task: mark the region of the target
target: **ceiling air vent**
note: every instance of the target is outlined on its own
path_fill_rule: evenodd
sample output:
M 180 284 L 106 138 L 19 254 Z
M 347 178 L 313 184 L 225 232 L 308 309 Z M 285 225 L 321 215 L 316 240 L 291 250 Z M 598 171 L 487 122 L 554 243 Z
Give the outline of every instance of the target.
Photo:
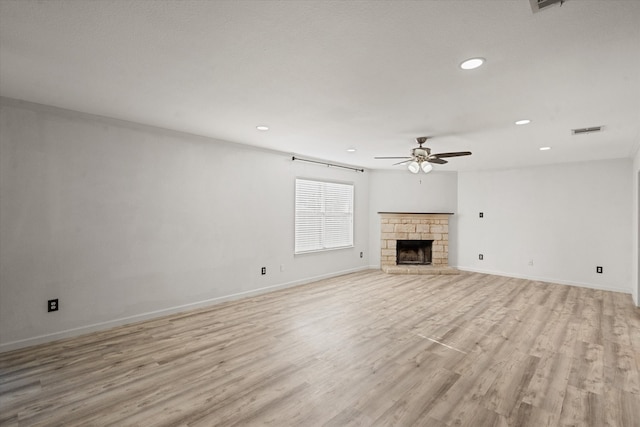
M 593 133 L 602 131 L 603 127 L 604 126 L 597 126 L 595 127 L 590 127 L 584 128 L 572 129 L 571 131 L 573 135 L 577 135 Z
M 532 10 L 535 14 L 536 13 L 547 8 L 556 4 L 561 5 L 566 1 L 564 0 L 529 0 L 531 5 Z

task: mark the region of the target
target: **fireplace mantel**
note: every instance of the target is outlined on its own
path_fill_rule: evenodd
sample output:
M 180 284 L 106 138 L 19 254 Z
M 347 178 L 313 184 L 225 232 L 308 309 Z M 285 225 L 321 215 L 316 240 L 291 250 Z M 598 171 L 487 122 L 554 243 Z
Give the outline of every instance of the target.
M 454 213 L 446 212 L 378 212 L 378 214 L 385 214 L 404 215 L 454 215 Z

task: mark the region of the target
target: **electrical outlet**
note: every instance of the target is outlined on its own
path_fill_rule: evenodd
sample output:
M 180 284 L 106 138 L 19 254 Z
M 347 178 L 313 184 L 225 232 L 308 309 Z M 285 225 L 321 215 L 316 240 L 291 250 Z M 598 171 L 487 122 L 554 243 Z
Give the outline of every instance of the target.
M 483 260 L 483 254 L 479 254 L 479 260 Z
M 59 307 L 59 304 L 58 299 L 51 299 L 53 300 L 48 300 L 48 312 L 58 311 Z
M 598 274 L 602 274 L 603 272 L 603 268 L 602 266 L 598 266 L 596 267 L 596 271 Z
M 363 258 L 363 252 L 360 252 L 360 258 Z
M 479 212 L 479 218 L 483 218 L 483 214 L 484 216 L 483 212 Z
M 261 273 L 262 275 L 266 275 L 266 267 L 262 267 L 261 269 Z

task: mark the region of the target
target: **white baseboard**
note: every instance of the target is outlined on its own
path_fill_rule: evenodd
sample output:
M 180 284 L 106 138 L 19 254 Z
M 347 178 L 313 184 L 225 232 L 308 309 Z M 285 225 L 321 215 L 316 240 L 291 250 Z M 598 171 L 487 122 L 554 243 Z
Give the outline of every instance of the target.
M 560 279 L 544 277 L 522 275 L 513 273 L 507 273 L 499 271 L 487 270 L 465 267 L 457 266 L 453 268 L 463 271 L 474 272 L 478 273 L 523 279 L 535 281 L 581 287 L 599 290 L 631 294 L 631 290 L 622 288 L 601 286 L 596 284 L 568 281 Z
M 510 277 L 543 282 L 550 283 L 581 287 L 600 290 L 632 294 L 632 292 L 628 289 L 613 287 L 605 287 L 594 284 L 569 281 L 554 278 L 531 276 L 522 275 L 511 273 L 507 273 L 499 271 L 487 270 L 466 267 L 456 266 L 450 266 L 461 271 L 476 272 L 478 273 L 494 275 L 506 277 Z M 368 268 L 375 269 L 380 269 L 380 265 L 372 265 Z M 634 301 L 637 307 L 639 303 Z
M 102 322 L 42 335 L 0 344 L 0 353 L 36 345 L 50 342 L 66 338 L 74 337 L 115 327 L 152 319 L 164 316 L 214 305 L 229 301 L 261 294 L 291 287 L 298 286 L 333 277 L 370 269 L 369 265 L 356 268 L 325 274 L 252 290 L 209 299 L 149 312 Z
M 152 319 L 164 316 L 214 305 L 225 302 L 310 283 L 324 279 L 370 269 L 380 269 L 380 265 L 369 265 L 351 269 L 315 276 L 289 282 L 200 301 L 196 302 L 107 321 L 23 339 L 0 344 L 0 353 L 71 337 L 104 330 L 115 327 Z M 459 270 L 487 274 L 567 285 L 631 294 L 629 289 L 603 287 L 598 285 L 575 282 L 551 278 L 528 276 L 489 270 L 484 270 L 457 266 L 453 266 Z

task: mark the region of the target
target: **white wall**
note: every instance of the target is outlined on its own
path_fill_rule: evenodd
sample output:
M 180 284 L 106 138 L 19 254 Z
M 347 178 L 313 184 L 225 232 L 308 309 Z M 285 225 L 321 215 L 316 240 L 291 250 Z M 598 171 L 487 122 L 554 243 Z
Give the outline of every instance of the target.
M 360 250 L 368 254 L 368 174 L 291 161 L 289 155 L 52 108 L 2 99 L 0 115 L 0 351 L 86 332 L 211 303 L 270 287 L 285 286 L 368 267 L 369 259 L 359 257 Z M 300 256 L 293 256 L 294 179 L 297 175 L 355 183 L 355 248 Z M 46 300 L 60 298 L 60 312 L 46 313 Z M 261 276 L 260 267 L 267 266 L 267 276 Z
M 449 238 L 449 265 L 456 265 L 457 205 L 458 201 L 457 188 L 457 172 L 440 172 L 434 171 L 428 174 L 411 174 L 405 169 L 394 171 L 375 170 L 369 174 L 370 180 L 370 240 L 369 259 L 372 267 L 380 268 L 380 220 L 378 212 L 428 212 L 433 213 L 450 212 L 455 214 L 450 217 Z
M 638 149 L 634 159 L 632 171 L 632 230 L 632 257 L 631 261 L 632 269 L 632 293 L 635 304 L 640 307 L 640 149 Z
M 631 198 L 632 187 L 630 179 L 632 164 L 630 158 L 592 162 L 563 164 L 514 170 L 460 173 L 458 177 L 459 214 L 458 219 L 458 267 L 470 270 L 632 293 L 630 253 L 632 249 Z M 596 274 L 596 266 L 604 266 L 603 274 Z M 485 255 L 483 262 L 478 259 L 478 253 Z M 481 211 L 485 214 L 482 220 L 478 215 Z

